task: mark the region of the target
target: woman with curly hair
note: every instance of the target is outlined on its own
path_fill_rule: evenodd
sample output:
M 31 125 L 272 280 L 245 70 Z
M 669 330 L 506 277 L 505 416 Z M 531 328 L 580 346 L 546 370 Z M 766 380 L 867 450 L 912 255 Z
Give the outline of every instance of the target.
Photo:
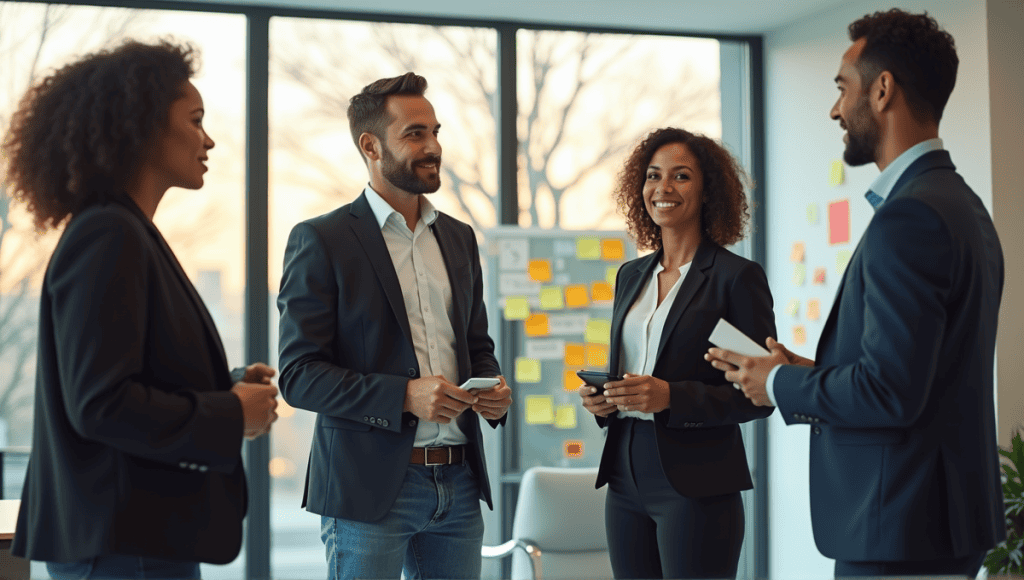
M 239 554 L 247 497 L 240 452 L 242 437 L 265 433 L 276 418 L 276 387 L 268 383 L 275 371 L 260 362 L 231 372 L 213 320 L 151 218 L 169 187 L 201 188 L 209 150 L 215 145 L 203 128 L 203 100 L 190 80 L 195 71 L 193 48 L 165 42 L 150 45 L 129 40 L 113 50 L 97 52 L 55 71 L 28 91 L 14 116 L 2 149 L 8 160 L 9 191 L 32 212 L 37 230 L 65 227 L 45 272 L 41 295 L 32 447 L 12 549 L 14 555 L 44 562 L 53 578 L 199 578 L 199 562 L 228 563 Z
M 749 215 L 742 168 L 722 146 L 711 139 L 676 128 L 663 128 L 650 133 L 629 156 L 617 182 L 616 196 L 630 232 L 640 248 L 655 252 L 624 264 L 617 274 L 612 318 L 610 372 L 624 379 L 605 383 L 603 395 L 589 385 L 578 388 L 584 406 L 608 430 L 596 486 L 609 485 L 606 507 L 606 526 L 612 567 L 616 578 L 735 578 L 744 531 L 744 516 L 740 491 L 753 488 L 738 424 L 770 415 L 772 408 L 755 406 L 703 358 L 710 345 L 707 338 L 721 317 L 761 344 L 775 333 L 773 301 L 762 267 L 723 248 L 742 239 Z

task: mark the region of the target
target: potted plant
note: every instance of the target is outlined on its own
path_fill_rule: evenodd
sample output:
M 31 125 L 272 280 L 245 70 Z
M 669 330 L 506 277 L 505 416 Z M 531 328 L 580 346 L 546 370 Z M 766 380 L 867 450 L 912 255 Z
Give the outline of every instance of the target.
M 989 552 L 984 561 L 984 565 L 990 575 L 1024 575 L 1024 483 L 1021 478 L 1024 473 L 1024 443 L 1018 430 L 1013 436 L 1009 450 L 1000 448 L 998 452 L 1007 460 L 1002 463 L 1002 485 L 1004 496 L 1007 533 L 1007 539 Z

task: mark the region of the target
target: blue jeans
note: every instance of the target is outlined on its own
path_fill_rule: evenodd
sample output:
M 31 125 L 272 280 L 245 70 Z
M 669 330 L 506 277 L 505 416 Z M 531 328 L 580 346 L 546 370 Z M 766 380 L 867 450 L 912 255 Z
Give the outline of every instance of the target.
M 321 538 L 325 545 L 329 580 L 370 579 L 399 579 L 403 571 L 408 579 L 476 579 L 480 578 L 482 563 L 481 554 L 483 527 L 477 479 L 465 464 L 432 466 L 409 465 L 398 497 L 388 513 L 379 521 L 363 522 L 323 516 Z
M 54 580 L 200 580 L 200 565 L 196 562 L 175 561 L 144 557 L 123 555 L 104 555 L 81 561 L 68 563 L 46 562 L 47 571 Z

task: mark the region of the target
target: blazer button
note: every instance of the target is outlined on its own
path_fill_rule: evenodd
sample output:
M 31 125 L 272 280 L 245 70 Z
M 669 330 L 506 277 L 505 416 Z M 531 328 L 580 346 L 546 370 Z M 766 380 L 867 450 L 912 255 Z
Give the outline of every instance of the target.
M 208 466 L 204 465 L 200 465 L 198 469 L 199 471 L 204 473 L 208 471 Z
M 793 418 L 797 420 L 799 420 L 801 417 L 802 416 L 798 413 L 793 413 Z
M 195 470 L 198 469 L 198 465 L 195 463 L 193 463 L 189 465 L 189 469 L 191 470 Z
M 408 422 L 408 426 L 413 427 L 417 425 L 416 420 L 411 420 Z
M 184 461 L 179 463 L 179 467 L 183 469 L 188 469 L 189 467 L 189 463 Z
M 416 373 L 416 370 L 413 368 L 409 368 L 408 371 L 409 376 L 411 377 L 415 377 Z
M 384 427 L 388 427 L 389 425 L 389 424 L 388 420 L 384 419 L 383 421 L 382 419 L 381 425 Z
M 368 422 L 370 421 L 370 417 L 366 416 L 363 417 L 364 422 Z
M 820 435 L 821 433 L 821 428 L 817 426 L 814 426 L 812 430 L 815 435 Z
M 379 418 L 376 418 L 376 424 L 381 425 L 383 425 L 383 419 Z

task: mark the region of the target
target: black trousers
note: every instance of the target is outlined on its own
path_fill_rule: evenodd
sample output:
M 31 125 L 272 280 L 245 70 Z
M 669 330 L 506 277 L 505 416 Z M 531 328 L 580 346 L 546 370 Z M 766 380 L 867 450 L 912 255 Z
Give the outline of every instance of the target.
M 744 532 L 744 513 L 740 492 L 704 498 L 691 498 L 679 495 L 666 478 L 659 459 L 653 422 L 628 417 L 622 432 L 626 435 L 619 441 L 608 441 L 605 445 L 614 445 L 617 459 L 611 472 L 606 503 L 606 527 L 613 573 L 617 579 L 690 578 L 735 578 Z
M 962 557 L 937 560 L 913 561 L 867 562 L 835 561 L 835 578 L 841 578 L 871 576 L 931 576 L 975 578 L 983 563 L 986 553 L 982 553 Z

